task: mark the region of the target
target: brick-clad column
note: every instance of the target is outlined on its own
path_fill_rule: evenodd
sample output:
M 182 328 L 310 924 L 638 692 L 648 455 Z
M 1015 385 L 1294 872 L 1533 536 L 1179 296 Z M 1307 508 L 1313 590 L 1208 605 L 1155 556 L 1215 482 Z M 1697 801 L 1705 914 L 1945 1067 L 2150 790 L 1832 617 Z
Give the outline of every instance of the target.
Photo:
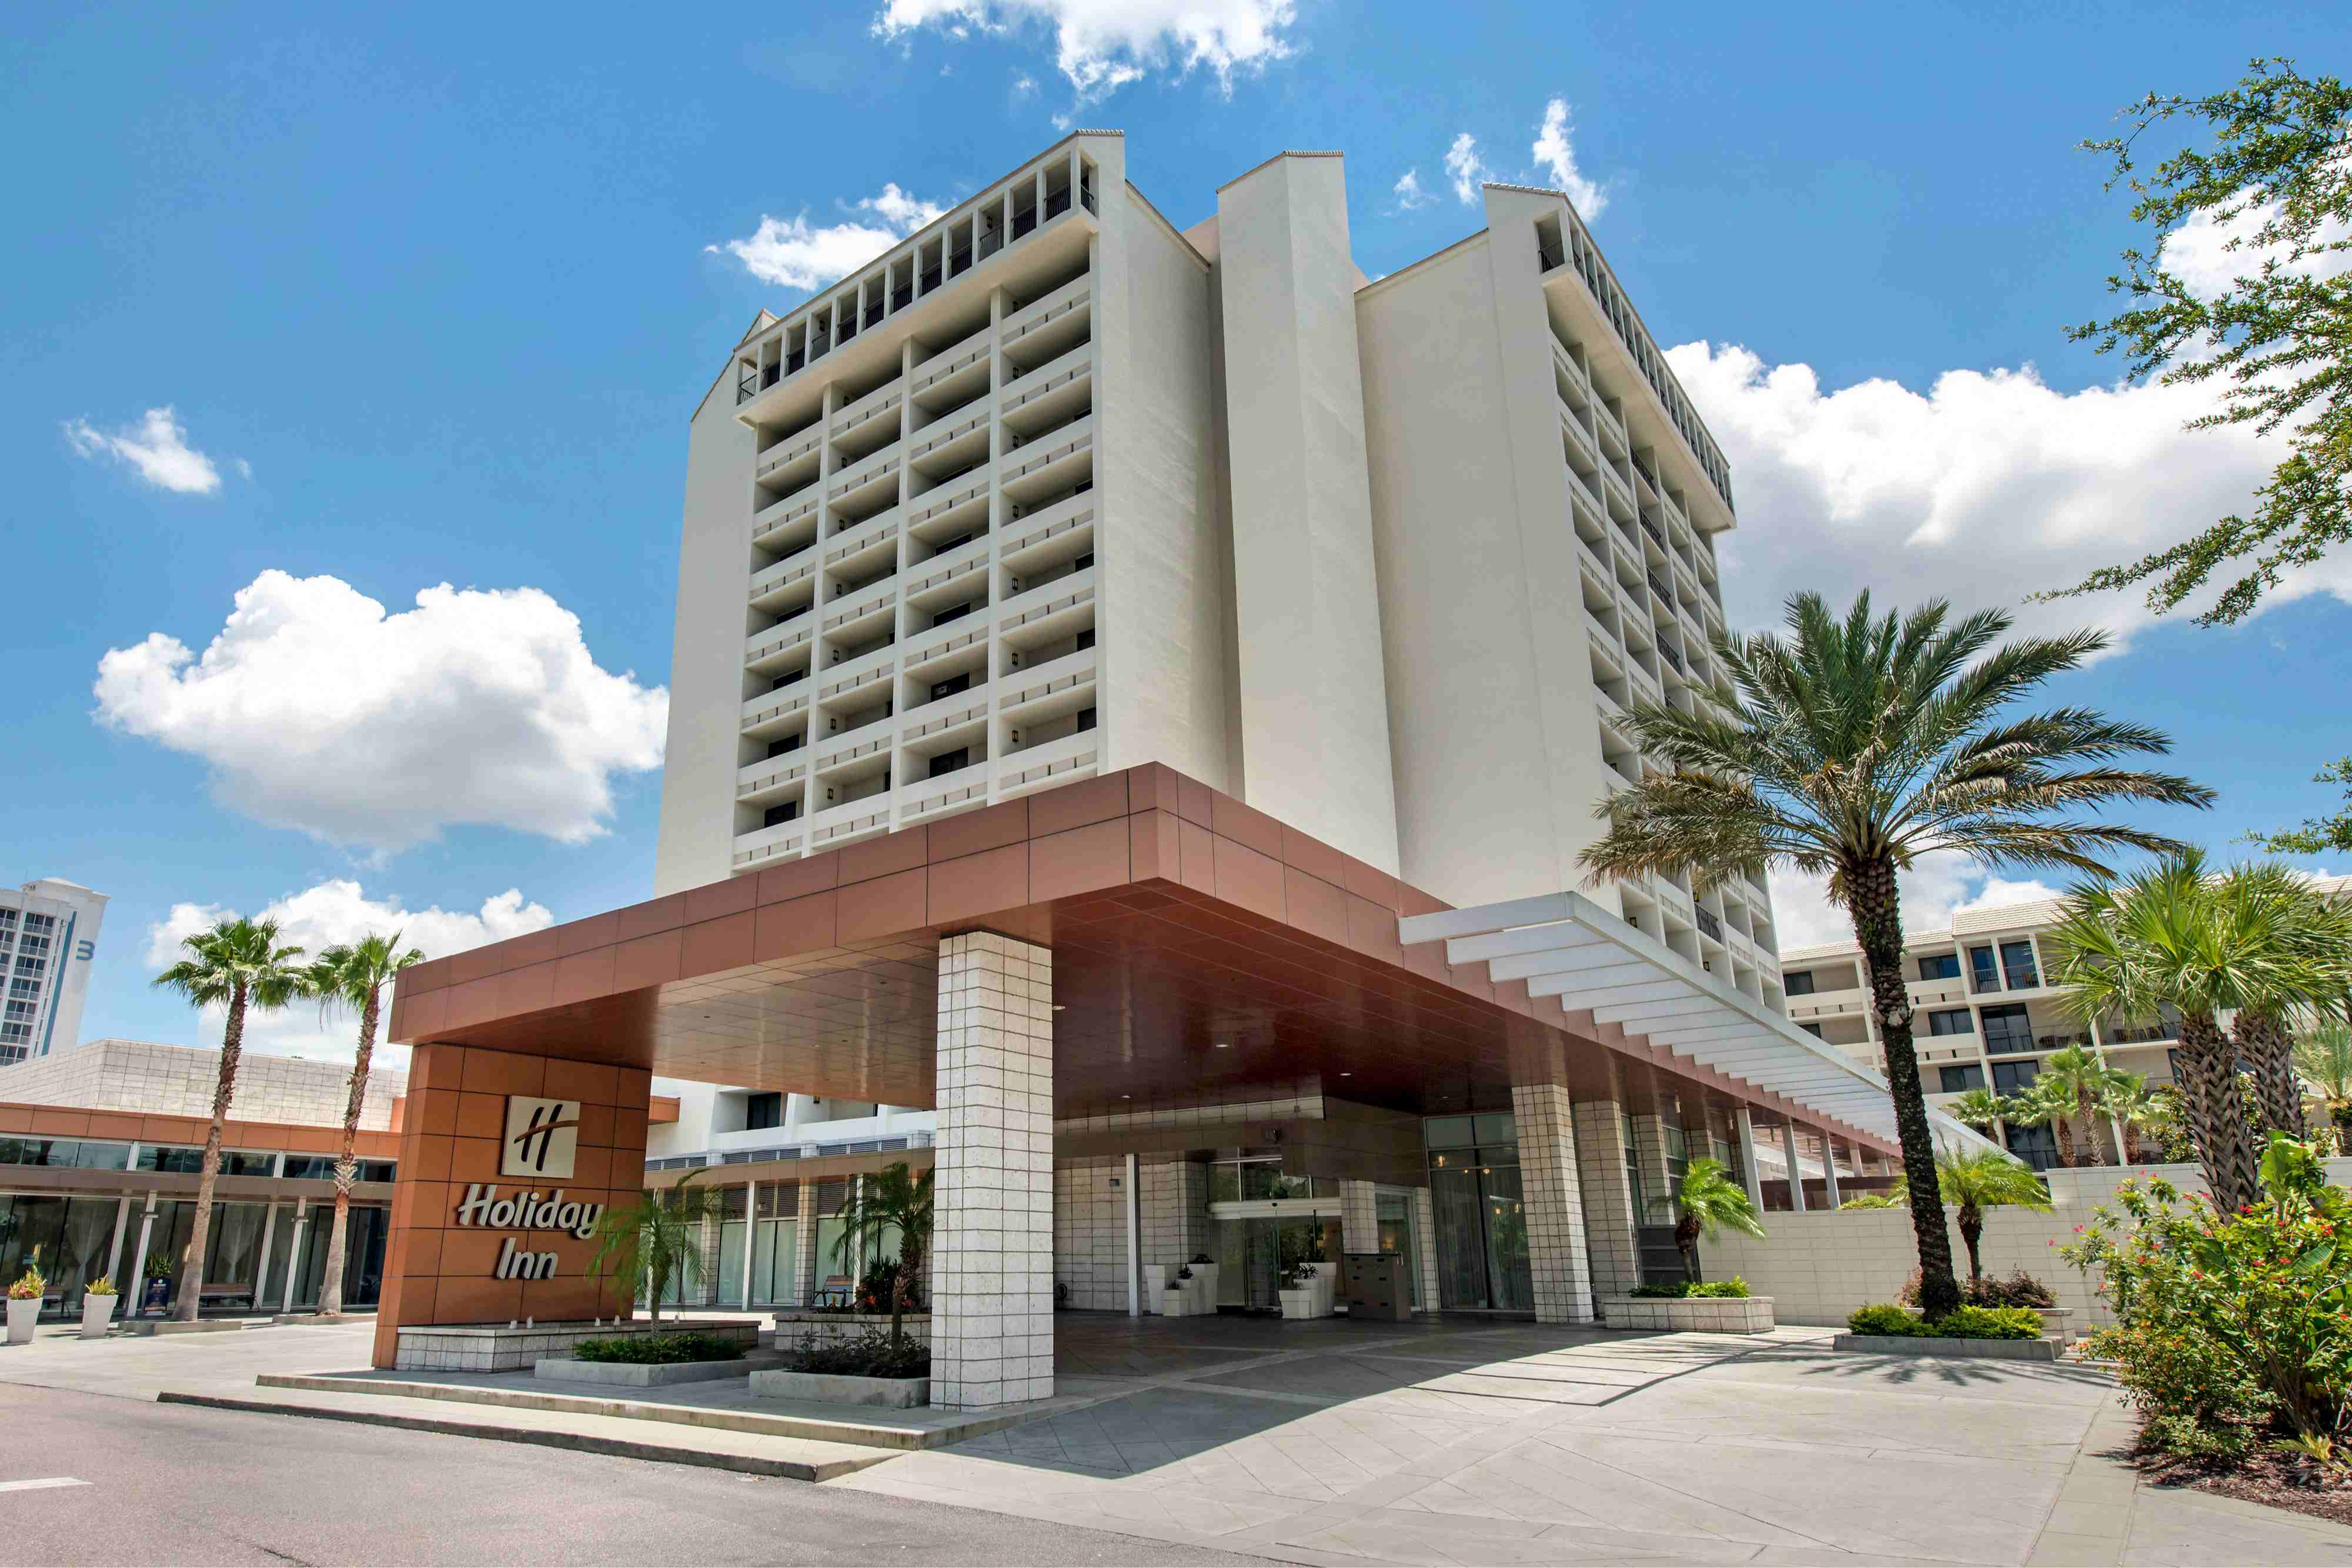
M 1652 1113 L 1638 1113 L 1633 1117 L 1634 1155 L 1640 1163 L 1640 1192 L 1650 1213 L 1637 1213 L 1636 1219 L 1639 1224 L 1671 1224 L 1674 1181 L 1665 1133 L 1667 1123 L 1662 1115 Z
M 1052 960 L 1051 950 L 992 933 L 978 932 L 944 938 L 940 948 L 937 1052 L 938 1135 L 931 1394 L 934 1406 L 978 1410 L 1053 1396 L 1053 1093 Z
M 1440 1311 L 1440 1282 L 1438 1257 L 1434 1235 L 1433 1201 L 1432 1188 L 1423 1186 L 1414 1188 L 1414 1228 L 1417 1244 L 1417 1311 L 1434 1313 Z
M 1341 1181 L 1340 1189 L 1343 1251 L 1370 1252 L 1376 1250 L 1379 1233 L 1377 1203 L 1374 1183 L 1349 1179 Z M 1334 1258 L 1330 1264 L 1336 1270 L 1341 1260 Z
M 1630 1177 L 1624 1156 L 1622 1113 L 1618 1101 L 1612 1100 L 1578 1101 L 1573 1106 L 1574 1143 L 1594 1293 L 1604 1299 L 1623 1296 L 1640 1281 L 1637 1241 Z
M 1538 1082 L 1513 1085 L 1512 1093 L 1527 1214 L 1532 1286 L 1537 1321 L 1549 1323 L 1589 1323 L 1595 1320 L 1592 1266 L 1589 1258 L 1575 1133 L 1569 1092 L 1562 1083 Z

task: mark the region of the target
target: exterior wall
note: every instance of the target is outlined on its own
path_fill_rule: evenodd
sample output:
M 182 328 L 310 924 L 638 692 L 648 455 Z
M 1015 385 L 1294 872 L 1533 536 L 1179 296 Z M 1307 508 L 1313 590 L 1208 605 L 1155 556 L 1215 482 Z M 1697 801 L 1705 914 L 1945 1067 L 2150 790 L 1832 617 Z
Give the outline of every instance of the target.
M 1251 804 L 1391 874 L 1400 865 L 1366 452 L 1363 374 L 1359 347 L 1342 163 L 1336 155 L 1285 155 L 1229 183 L 1219 193 L 1217 264 L 1234 517 L 1234 595 L 1241 684 L 1244 797 Z
M 1102 591 L 1098 677 L 1107 769 L 1158 760 L 1231 792 L 1238 782 L 1230 747 L 1229 703 L 1234 681 L 1232 541 L 1223 506 L 1213 417 L 1216 389 L 1211 353 L 1217 331 L 1208 263 L 1123 182 L 1105 209 L 1097 269 L 1103 323 L 1096 440 L 1107 493 L 1096 558 Z M 1106 155 L 1106 180 L 1119 164 Z
M 1124 1192 L 1118 1185 L 1124 1171 L 1124 1159 L 1111 1155 L 1055 1161 L 1053 1173 L 1054 1281 L 1056 1287 L 1067 1290 L 1066 1305 L 1073 1309 L 1125 1312 L 1128 1306 Z
M 209 1119 L 219 1068 L 219 1051 L 111 1039 L 93 1041 L 83 1049 L 18 1065 L 5 1079 L 6 1097 L 13 1102 Z M 242 1058 L 229 1113 L 236 1120 L 340 1127 L 347 1106 L 351 1064 L 248 1053 Z M 379 1066 L 371 1071 L 359 1125 L 369 1132 L 391 1129 L 394 1102 L 406 1092 L 408 1074 Z
M 734 417 L 732 378 L 723 376 L 698 409 L 689 425 L 669 695 L 670 701 L 655 873 L 656 895 L 721 881 L 730 874 L 735 826 L 735 783 L 741 747 L 740 717 L 745 698 L 744 643 L 750 626 L 745 593 L 750 554 L 747 495 L 754 449 L 753 433 Z
M 725 1156 L 750 1154 L 756 1157 L 782 1148 L 806 1158 L 845 1153 L 887 1154 L 930 1146 L 937 1120 L 932 1111 L 874 1103 L 870 1114 L 844 1114 L 845 1103 L 800 1094 L 787 1094 L 782 1125 L 758 1129 L 744 1128 L 746 1099 L 751 1091 L 680 1080 L 658 1079 L 656 1092 L 677 1098 L 679 1111 L 676 1122 L 654 1124 L 648 1132 L 648 1162 L 703 1157 L 719 1164 Z M 865 1111 L 866 1102 L 847 1108 Z
M 73 1050 L 79 1044 L 81 1016 L 108 896 L 62 879 L 42 878 L 15 887 L 0 888 L 0 981 L 7 1005 L 5 1019 L 0 1021 L 0 1067 Z

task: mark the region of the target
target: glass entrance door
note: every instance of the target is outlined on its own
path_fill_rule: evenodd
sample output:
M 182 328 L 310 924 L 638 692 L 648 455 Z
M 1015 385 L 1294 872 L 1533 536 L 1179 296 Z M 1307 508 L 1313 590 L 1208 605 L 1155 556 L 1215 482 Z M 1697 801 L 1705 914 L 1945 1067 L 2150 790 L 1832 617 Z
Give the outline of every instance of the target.
M 1279 1312 L 1280 1278 L 1287 1263 L 1310 1257 L 1319 1247 L 1324 1260 L 1317 1267 L 1336 1275 L 1341 1238 L 1339 1221 L 1328 1216 L 1227 1218 L 1218 1221 L 1219 1304 L 1250 1312 Z

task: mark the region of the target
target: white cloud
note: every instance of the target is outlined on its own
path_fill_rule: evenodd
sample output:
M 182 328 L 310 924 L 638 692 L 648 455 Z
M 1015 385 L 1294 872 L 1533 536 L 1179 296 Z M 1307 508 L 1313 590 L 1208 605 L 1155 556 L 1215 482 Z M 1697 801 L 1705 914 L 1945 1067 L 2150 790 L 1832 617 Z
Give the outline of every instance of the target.
M 753 235 L 705 247 L 707 252 L 735 256 L 755 277 L 771 284 L 799 290 L 814 290 L 829 284 L 870 261 L 946 211 L 942 205 L 917 198 L 888 183 L 880 194 L 853 203 L 847 210 L 855 215 L 835 225 L 813 225 L 805 213 L 783 219 L 763 214 Z
M 1419 180 L 1416 167 L 1407 171 L 1397 180 L 1392 188 L 1398 209 L 1407 211 L 1417 210 L 1432 204 L 1436 199 L 1435 195 L 1423 188 Z
M 143 480 L 160 488 L 181 494 L 212 494 L 219 489 L 223 479 L 214 459 L 188 444 L 185 430 L 176 420 L 171 404 L 147 410 L 140 425 L 109 433 L 93 427 L 85 420 L 68 421 L 61 427 L 76 453 L 86 458 L 110 457 L 133 467 Z M 250 478 L 250 465 L 236 459 L 240 473 Z
M 1024 99 L 1037 94 L 1038 85 L 1034 77 L 1024 72 L 1016 76 L 1012 86 L 1013 96 L 1017 99 Z
M 601 834 L 613 808 L 613 777 L 660 767 L 668 695 L 595 664 L 574 616 L 541 590 L 461 591 L 444 584 L 417 592 L 415 609 L 396 614 L 332 576 L 298 579 L 273 569 L 236 593 L 235 610 L 200 657 L 163 632 L 100 660 L 95 716 L 113 727 L 205 760 L 222 802 L 267 822 L 383 852 L 415 844 L 454 824 L 492 824 L 578 843 Z
M 1296 19 L 1292 0 L 885 0 L 873 21 L 873 33 L 889 41 L 927 27 L 959 41 L 981 35 L 1015 35 L 1035 28 L 1050 28 L 1055 36 L 1057 68 L 1076 90 L 1078 105 L 1091 103 L 1155 71 L 1170 70 L 1181 78 L 1197 68 L 1206 68 L 1228 95 L 1237 71 L 1257 71 L 1294 52 L 1282 32 Z
M 1466 205 L 1479 200 L 1479 184 L 1492 177 L 1492 171 L 1486 165 L 1476 151 L 1475 136 L 1465 131 L 1458 134 L 1444 156 L 1444 164 L 1458 200 Z
M 1995 605 L 2014 609 L 2021 630 L 2044 631 L 2094 623 L 2126 638 L 2152 620 L 2137 592 L 2021 606 L 2027 592 L 2076 582 L 2092 568 L 2127 560 L 2189 536 L 2220 516 L 2244 509 L 2280 454 L 2243 427 L 2190 432 L 2181 425 L 2211 406 L 2202 388 L 2115 385 L 2058 392 L 2032 370 L 1948 371 L 1924 393 L 1884 379 L 1827 391 L 1804 363 L 1769 366 L 1746 348 L 1694 343 L 1671 349 L 1666 357 L 1731 465 L 1740 526 L 1719 539 L 1731 622 L 1748 630 L 1779 623 L 1784 597 L 1807 587 L 1840 601 L 1864 586 L 1891 606 L 1946 596 L 1962 612 Z M 2265 605 L 2326 589 L 2352 599 L 2352 560 L 2296 573 Z
M 2266 261 L 2286 259 L 2286 246 L 2261 246 L 2254 238 L 2265 223 L 2280 215 L 2282 205 L 2274 202 L 2249 207 L 2227 223 L 2215 222 L 2214 209 L 2200 210 L 2165 237 L 2161 255 L 2162 264 L 2197 296 L 2210 299 L 2226 291 L 2239 276 L 2259 277 Z M 2295 270 L 2326 279 L 2352 270 L 2352 250 L 2338 250 L 2305 257 Z M 2333 243 L 2352 235 L 2352 225 L 2332 221 L 2322 226 L 2319 243 Z
M 1911 869 L 1897 873 L 1906 933 L 1948 928 L 1956 914 L 1973 909 L 2056 898 L 2063 890 L 2036 879 L 2012 880 L 1984 873 L 1954 851 L 1924 855 Z M 1800 946 L 1853 941 L 1851 915 L 1827 897 L 1827 877 L 1777 871 L 1769 876 L 1780 947 L 1784 952 Z
M 299 946 L 312 958 L 328 947 L 372 934 L 399 934 L 403 948 L 415 947 L 433 959 L 546 928 L 555 922 L 550 910 L 512 888 L 485 900 L 478 912 L 404 909 L 396 894 L 372 900 L 357 881 L 335 878 L 274 901 L 256 915 L 280 923 L 282 943 Z M 356 1020 L 342 1013 L 322 1019 L 314 1002 L 271 1015 L 250 1016 L 247 1034 L 247 1046 L 262 1053 L 348 1060 L 354 1054 Z M 180 944 L 187 937 L 238 913 L 226 906 L 174 903 L 166 920 L 149 925 L 146 965 L 157 972 L 184 956 Z M 207 1009 L 199 1019 L 198 1044 L 218 1045 L 226 1009 Z M 395 1067 L 402 1063 L 379 1051 L 378 1064 Z
M 1554 187 L 1566 193 L 1580 215 L 1589 222 L 1598 217 L 1608 203 L 1606 187 L 1587 178 L 1580 170 L 1571 142 L 1569 105 L 1564 98 L 1555 97 L 1548 101 L 1538 134 L 1530 150 L 1536 161 L 1549 171 Z

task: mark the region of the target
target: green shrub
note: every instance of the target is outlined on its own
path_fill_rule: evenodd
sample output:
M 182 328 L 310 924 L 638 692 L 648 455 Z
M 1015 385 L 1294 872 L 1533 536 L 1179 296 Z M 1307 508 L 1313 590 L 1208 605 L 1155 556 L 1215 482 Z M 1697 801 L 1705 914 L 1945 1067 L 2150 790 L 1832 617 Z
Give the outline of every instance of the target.
M 1966 1304 L 1987 1307 L 2055 1307 L 2056 1299 L 2049 1288 L 2021 1269 L 2005 1279 L 1990 1276 L 1962 1282 L 1962 1301 Z M 1916 1310 L 1919 1303 L 1920 1272 L 1915 1268 L 1896 1298 L 1898 1303 Z
M 1693 1298 L 1743 1299 L 1750 1296 L 1751 1291 L 1743 1278 L 1736 1276 L 1728 1280 L 1694 1283 L 1688 1288 L 1687 1294 Z
M 2026 1307 L 1990 1307 L 1964 1304 L 1943 1318 L 1926 1324 L 1923 1332 L 1931 1336 L 1956 1339 L 1993 1340 L 2029 1340 L 2040 1337 L 2042 1322 L 2038 1313 Z
M 741 1359 L 745 1349 L 737 1342 L 706 1333 L 690 1331 L 675 1333 L 594 1338 L 581 1341 L 572 1347 L 572 1358 L 583 1362 L 642 1364 L 660 1364 Z
M 2173 1452 L 2225 1456 L 2263 1427 L 2292 1437 L 2344 1438 L 2352 1405 L 2352 1249 L 2339 1241 L 2352 1218 L 2352 1197 L 2325 1183 L 2321 1147 L 2274 1134 L 2262 1162 L 2263 1200 L 2231 1214 L 2219 1213 L 2202 1195 L 2185 1196 L 2165 1180 L 2126 1180 L 2063 1256 L 2079 1268 L 2100 1270 L 2099 1287 L 2119 1321 L 2093 1338 L 2093 1354 L 2116 1360 L 2126 1396 L 2142 1414 L 2147 1441 Z
M 784 1368 L 795 1372 L 891 1378 L 927 1377 L 930 1372 L 930 1354 L 928 1346 L 910 1338 L 895 1343 L 886 1330 L 877 1327 L 853 1337 L 822 1343 L 811 1333 L 785 1353 Z
M 2184 1415 L 2157 1415 L 2143 1422 L 2139 1440 L 2145 1448 L 2192 1459 L 2212 1462 L 2231 1462 L 2243 1458 L 2251 1446 L 2246 1427 L 2226 1424 L 2208 1428 Z
M 1639 1299 L 1681 1299 L 1692 1293 L 1690 1282 L 1685 1279 L 1672 1281 L 1637 1285 L 1628 1292 L 1630 1297 Z
M 1857 1335 L 1883 1336 L 1918 1335 L 1927 1332 L 1925 1322 L 1916 1314 L 1894 1303 L 1876 1303 L 1855 1309 L 1848 1318 L 1848 1332 Z

